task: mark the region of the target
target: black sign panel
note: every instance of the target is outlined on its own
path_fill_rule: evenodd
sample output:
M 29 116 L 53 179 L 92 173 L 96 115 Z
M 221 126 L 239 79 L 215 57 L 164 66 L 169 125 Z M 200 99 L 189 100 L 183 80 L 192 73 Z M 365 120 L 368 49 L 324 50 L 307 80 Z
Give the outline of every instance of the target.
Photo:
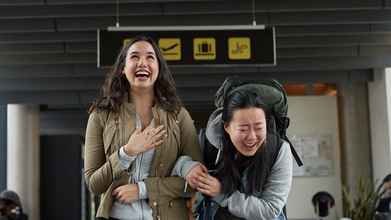
M 267 66 L 276 64 L 276 57 L 275 32 L 273 27 L 264 28 L 263 26 L 223 26 L 191 27 L 185 26 L 183 27 L 164 27 L 132 28 L 128 27 L 105 30 L 98 30 L 98 67 L 110 66 L 113 65 L 118 54 L 121 49 L 126 43 L 131 42 L 132 37 L 139 35 L 145 35 L 154 39 L 159 46 L 165 58 L 170 65 L 213 65 L 217 66 L 234 65 L 252 65 Z

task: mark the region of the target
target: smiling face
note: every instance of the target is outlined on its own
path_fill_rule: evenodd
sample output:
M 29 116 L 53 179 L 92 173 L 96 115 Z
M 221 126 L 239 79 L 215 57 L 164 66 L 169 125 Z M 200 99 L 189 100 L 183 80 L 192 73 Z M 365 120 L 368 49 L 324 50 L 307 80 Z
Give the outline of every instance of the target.
M 249 108 L 238 109 L 233 112 L 232 119 L 227 123 L 224 126 L 225 131 L 227 132 L 234 146 L 238 152 L 245 156 L 254 156 L 257 151 L 262 145 L 266 139 L 266 132 L 267 134 L 265 112 L 261 108 L 253 107 Z
M 153 89 L 154 84 L 159 74 L 159 62 L 157 58 L 156 54 L 152 46 L 149 42 L 145 41 L 138 41 L 131 45 L 128 50 L 126 57 L 125 66 L 123 70 L 123 74 L 125 74 L 128 81 L 131 86 L 131 89 Z

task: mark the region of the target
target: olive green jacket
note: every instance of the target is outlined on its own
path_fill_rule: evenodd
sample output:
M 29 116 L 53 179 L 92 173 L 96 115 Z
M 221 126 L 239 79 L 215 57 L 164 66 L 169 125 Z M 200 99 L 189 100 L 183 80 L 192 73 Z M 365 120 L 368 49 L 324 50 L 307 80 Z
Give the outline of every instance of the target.
M 154 158 L 151 165 L 150 176 L 144 180 L 147 189 L 149 204 L 153 211 L 153 215 L 154 219 L 169 220 L 177 219 L 179 220 L 188 218 L 186 204 L 186 199 L 183 197 L 184 193 L 185 182 L 183 178 L 175 176 L 170 176 L 172 170 L 178 158 L 182 155 L 187 155 L 197 161 L 201 161 L 201 154 L 196 132 L 193 121 L 185 108 L 182 108 L 176 116 L 172 114 L 168 113 L 156 104 L 152 109 L 155 126 L 164 125 L 168 135 L 163 144 L 155 148 Z M 95 111 L 90 114 L 86 131 L 85 150 L 85 160 L 84 165 L 86 182 L 91 192 L 98 195 L 102 194 L 97 216 L 107 218 L 109 217 L 113 201 L 112 192 L 117 186 L 127 184 L 129 179 L 129 173 L 125 170 L 121 169 L 118 153 L 119 148 L 127 143 L 131 135 L 135 129 L 136 114 L 134 105 L 128 102 L 124 102 L 121 107 L 119 113 L 101 111 L 99 112 Z

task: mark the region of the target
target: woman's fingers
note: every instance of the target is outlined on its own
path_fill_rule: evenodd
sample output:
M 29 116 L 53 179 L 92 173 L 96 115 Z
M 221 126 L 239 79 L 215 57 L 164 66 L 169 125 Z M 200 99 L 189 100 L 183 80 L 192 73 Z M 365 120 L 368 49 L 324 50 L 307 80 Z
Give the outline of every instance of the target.
M 158 133 L 155 133 L 154 136 L 151 137 L 150 142 L 151 147 L 155 147 L 158 146 L 163 143 L 164 139 L 166 136 L 166 129 L 165 131 L 162 127 L 162 129 L 159 129 Z
M 150 125 L 144 129 L 143 133 L 147 135 L 148 136 L 153 136 L 159 132 L 165 128 L 163 127 L 165 126 L 161 125 L 155 128 L 152 126 Z
M 155 128 L 151 127 L 147 127 L 142 133 L 144 134 L 146 139 L 155 140 L 159 139 L 161 137 L 165 136 L 166 132 L 163 125 L 161 125 Z
M 155 142 L 150 145 L 150 148 L 156 147 L 160 145 L 165 141 L 162 140 L 158 140 L 160 141 Z
M 198 187 L 202 188 L 203 189 L 209 189 L 210 187 L 211 186 L 207 183 L 205 182 L 201 182 L 201 180 L 198 185 Z
M 211 195 L 211 192 L 207 189 L 203 189 L 205 188 L 198 187 L 197 190 L 198 191 L 209 196 Z
M 115 188 L 112 193 L 113 196 L 119 196 L 117 195 L 121 194 L 122 188 L 122 186 L 118 186 L 120 187 Z
M 151 132 L 154 128 L 152 121 L 151 122 L 144 130 L 144 132 Z
M 207 179 L 208 179 L 208 175 L 209 176 L 207 173 L 203 172 L 201 172 L 198 177 L 200 178 Z
M 165 138 L 166 134 L 166 130 L 161 130 L 157 133 L 156 133 L 152 136 L 151 137 L 152 142 L 154 142 Z
M 202 170 L 205 174 L 208 173 L 208 170 L 205 165 L 201 164 L 200 165 Z
M 211 180 L 209 178 L 202 176 L 205 174 L 200 174 L 202 175 L 197 178 L 197 179 L 200 184 L 203 184 L 209 186 L 212 184 Z
M 158 127 L 153 129 L 152 134 L 153 135 L 157 134 L 162 131 L 164 130 L 164 126 L 162 125 L 158 126 Z

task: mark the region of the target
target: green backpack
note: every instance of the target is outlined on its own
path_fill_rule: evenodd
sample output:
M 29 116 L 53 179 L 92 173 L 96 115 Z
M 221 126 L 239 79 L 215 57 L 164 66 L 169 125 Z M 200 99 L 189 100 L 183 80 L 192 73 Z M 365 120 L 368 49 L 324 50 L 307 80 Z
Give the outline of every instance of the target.
M 288 142 L 292 153 L 298 165 L 302 167 L 303 163 L 286 134 L 286 131 L 289 126 L 290 120 L 287 114 L 288 110 L 287 95 L 282 85 L 277 81 L 273 79 L 269 80 L 263 80 L 249 83 L 240 81 L 237 77 L 229 77 L 224 82 L 215 95 L 215 104 L 216 108 L 221 108 L 224 104 L 224 99 L 232 93 L 238 90 L 247 91 L 254 93 L 258 96 L 262 97 L 262 101 L 265 103 L 274 119 L 275 123 L 275 129 L 280 138 Z M 213 154 L 217 152 L 209 141 L 205 135 L 205 131 L 201 129 L 200 138 L 200 142 L 204 150 L 204 158 L 206 163 L 211 165 L 217 161 Z

